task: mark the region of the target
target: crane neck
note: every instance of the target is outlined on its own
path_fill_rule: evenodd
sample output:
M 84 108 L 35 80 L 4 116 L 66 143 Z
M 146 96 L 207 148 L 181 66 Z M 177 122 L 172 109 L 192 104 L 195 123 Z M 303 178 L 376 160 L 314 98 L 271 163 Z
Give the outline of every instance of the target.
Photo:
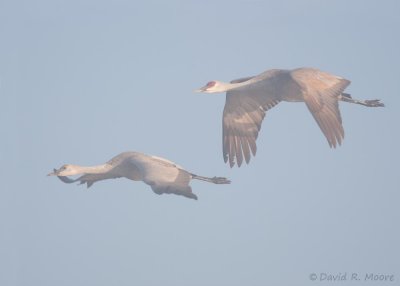
M 240 87 L 248 85 L 250 83 L 247 81 L 243 81 L 245 82 L 233 83 L 221 82 L 221 86 L 224 90 L 225 91 L 233 90 L 234 89 L 240 88 Z
M 74 166 L 77 171 L 77 172 L 81 173 L 90 174 L 102 174 L 106 173 L 110 170 L 112 166 L 108 164 L 100 164 L 102 165 L 88 166 Z

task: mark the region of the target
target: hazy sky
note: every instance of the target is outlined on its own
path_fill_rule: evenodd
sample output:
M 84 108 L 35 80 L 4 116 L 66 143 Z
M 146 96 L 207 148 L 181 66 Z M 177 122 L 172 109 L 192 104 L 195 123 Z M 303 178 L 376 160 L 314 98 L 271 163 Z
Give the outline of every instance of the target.
M 320 1 L 93 1 L 0 1 L 0 171 L 2 182 L 0 196 L 0 285 L 77 286 L 100 285 L 201 286 L 327 285 L 322 279 L 324 274 L 347 275 L 341 285 L 396 285 L 400 284 L 399 179 L 400 144 L 399 127 L 400 5 L 398 1 Z M 352 83 L 347 90 L 356 99 L 383 99 L 386 108 L 369 108 L 344 103 L 340 105 L 346 136 L 341 148 L 331 149 L 304 104 L 282 103 L 267 113 L 258 141 L 258 153 L 248 166 L 231 169 L 222 160 L 221 118 L 225 99 L 224 94 L 198 94 L 192 92 L 214 78 L 225 81 L 257 74 L 269 68 L 294 68 L 302 66 L 315 67 L 349 79 Z M 197 181 L 191 183 L 199 201 L 171 195 L 156 196 L 146 184 L 121 179 L 97 183 L 91 188 L 65 184 L 45 174 L 65 163 L 91 165 L 103 163 L 119 152 L 133 150 L 168 158 L 197 174 L 208 176 L 226 176 L 232 180 L 232 185 L 215 185 Z M 395 282 L 363 282 L 365 274 L 393 274 Z M 350 281 L 351 273 L 357 273 L 361 281 Z M 310 281 L 314 272 L 318 280 Z

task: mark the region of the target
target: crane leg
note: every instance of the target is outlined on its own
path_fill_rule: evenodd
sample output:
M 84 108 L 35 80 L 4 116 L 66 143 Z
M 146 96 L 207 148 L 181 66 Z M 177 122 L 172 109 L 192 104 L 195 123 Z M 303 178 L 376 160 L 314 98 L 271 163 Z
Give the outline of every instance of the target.
M 191 173 L 192 179 L 196 179 L 212 183 L 217 184 L 230 184 L 231 181 L 226 178 L 222 177 L 215 177 L 215 176 L 211 178 L 207 177 L 199 176 Z
M 358 104 L 363 105 L 369 107 L 384 107 L 384 103 L 380 102 L 380 100 L 379 99 L 369 100 L 361 100 L 353 99 L 350 95 L 346 93 L 342 93 L 339 98 L 341 101 Z

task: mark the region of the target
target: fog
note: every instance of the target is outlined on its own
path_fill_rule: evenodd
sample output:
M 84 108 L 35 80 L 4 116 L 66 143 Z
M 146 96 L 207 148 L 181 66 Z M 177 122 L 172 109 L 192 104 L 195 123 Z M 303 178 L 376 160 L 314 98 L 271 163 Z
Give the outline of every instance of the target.
M 39 1 L 0 1 L 0 147 L 0 171 L 2 182 L 0 194 L 0 285 L 174 285 L 318 285 L 341 280 L 343 285 L 379 284 L 396 285 L 399 281 L 399 186 L 397 162 L 400 158 L 398 68 L 400 64 L 399 5 L 398 1 L 171 1 L 165 2 L 107 1 Z M 387 107 L 371 108 L 340 102 L 345 136 L 342 146 L 331 149 L 304 103 L 282 103 L 268 111 L 257 141 L 258 152 L 248 165 L 232 169 L 223 161 L 221 116 L 225 101 L 225 94 L 202 94 L 192 92 L 211 80 L 225 81 L 258 74 L 272 68 L 291 69 L 300 67 L 314 67 L 351 80 L 346 92 L 358 99 L 381 99 Z M 170 195 L 156 196 L 146 184 L 125 179 L 100 181 L 88 189 L 84 185 L 66 184 L 46 174 L 66 163 L 88 166 L 101 164 L 123 151 L 137 151 L 166 158 L 199 175 L 228 177 L 233 183 L 223 186 L 192 180 L 191 185 L 199 200 Z

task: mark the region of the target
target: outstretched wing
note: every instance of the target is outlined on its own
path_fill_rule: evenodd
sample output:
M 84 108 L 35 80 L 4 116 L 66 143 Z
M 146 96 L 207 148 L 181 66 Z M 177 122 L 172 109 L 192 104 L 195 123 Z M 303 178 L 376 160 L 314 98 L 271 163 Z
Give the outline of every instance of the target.
M 339 96 L 343 93 L 344 89 L 350 84 L 350 81 L 315 69 L 307 68 L 293 70 L 291 73 L 292 78 L 298 83 L 302 90 L 304 100 L 306 104 L 327 140 L 330 146 L 334 148 L 338 145 L 340 145 L 344 137 L 344 130 L 342 125 L 342 121 L 338 105 Z
M 156 181 L 150 179 L 148 182 L 144 181 L 150 185 L 154 193 L 161 195 L 162 194 L 173 194 L 178 195 L 197 200 L 197 196 L 193 193 L 191 187 L 188 185 L 190 180 L 190 175 L 184 172 L 179 172 L 177 176 L 173 181 L 169 180 L 161 180 L 159 179 Z
M 157 157 L 144 155 L 140 157 L 137 156 L 133 159 L 143 175 L 142 179 L 146 184 L 150 185 L 153 191 L 157 194 L 174 194 L 197 200 L 197 196 L 193 194 L 189 183 L 192 178 L 190 174 L 179 166 L 170 161 Z
M 249 97 L 245 98 L 241 96 L 232 96 L 232 92 L 228 92 L 227 99 L 223 114 L 223 154 L 225 163 L 229 160 L 230 167 L 233 167 L 235 163 L 235 157 L 240 168 L 244 158 L 247 164 L 249 163 L 251 156 L 251 152 L 255 156 L 257 149 L 256 142 L 266 111 L 278 104 L 279 100 L 270 99 L 262 104 L 256 99 Z
M 249 163 L 252 153 L 254 157 L 257 149 L 256 142 L 266 111 L 277 105 L 280 101 L 275 95 L 274 87 L 277 81 L 271 80 L 277 75 L 283 72 L 279 70 L 272 70 L 255 77 L 248 77 L 232 81 L 232 83 L 238 83 L 248 81 L 248 85 L 228 91 L 226 95 L 226 101 L 223 113 L 223 155 L 225 163 L 229 160 L 230 167 L 234 167 L 236 159 L 239 168 L 244 160 Z

